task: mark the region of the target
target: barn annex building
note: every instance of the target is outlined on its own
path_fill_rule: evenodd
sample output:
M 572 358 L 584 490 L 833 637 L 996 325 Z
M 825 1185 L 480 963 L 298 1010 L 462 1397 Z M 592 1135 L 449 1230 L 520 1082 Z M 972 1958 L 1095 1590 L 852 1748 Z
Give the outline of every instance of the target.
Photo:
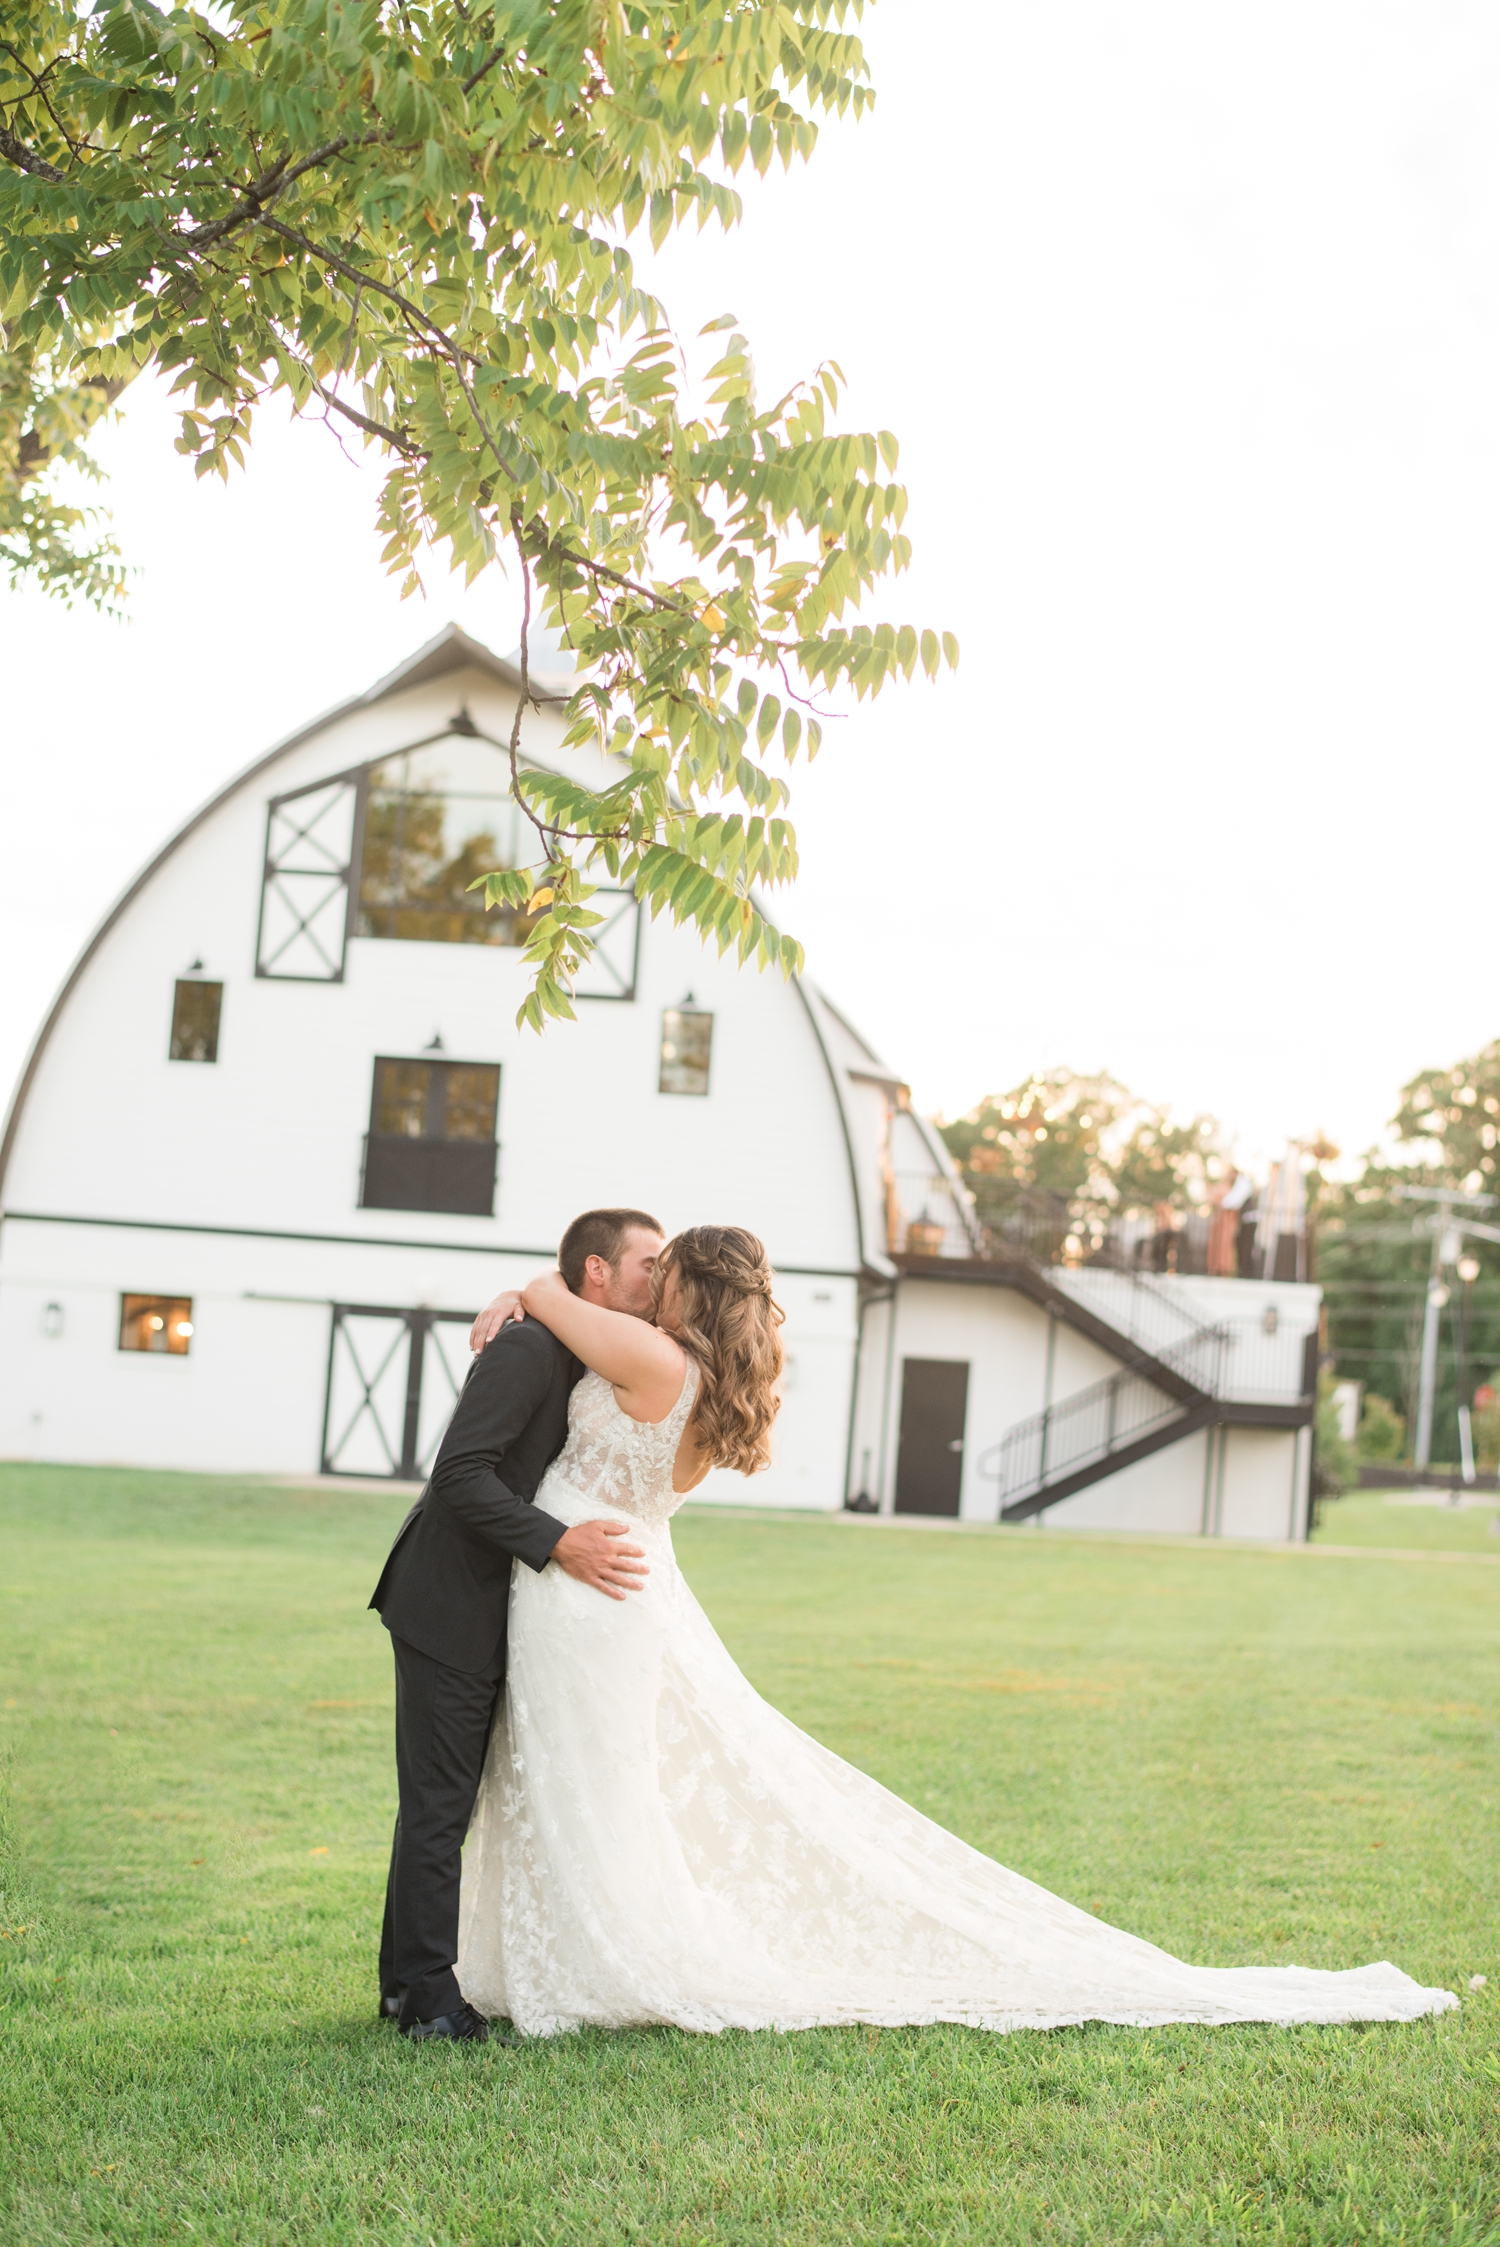
M 280 744 L 188 821 L 114 907 L 79 960 L 41 1030 L 12 1102 L 0 1156 L 0 1455 L 262 1474 L 421 1478 L 467 1365 L 466 1326 L 481 1302 L 546 1259 L 580 1207 L 621 1201 L 653 1209 L 666 1225 L 734 1220 L 763 1236 L 779 1272 L 789 1361 L 773 1469 L 753 1482 L 715 1474 L 700 1495 L 719 1501 L 833 1509 L 862 1496 L 883 1510 L 1279 1538 L 1306 1534 L 1318 1290 L 1295 1282 L 1166 1277 L 987 1256 L 939 1136 L 911 1107 L 904 1083 L 811 985 L 741 972 L 616 892 L 571 1025 L 538 1038 L 513 1028 L 524 977 L 516 924 L 479 910 L 466 884 L 517 848 L 504 753 L 520 679 L 510 664 L 451 627 L 377 685 Z M 533 715 L 527 755 L 561 763 L 561 721 Z

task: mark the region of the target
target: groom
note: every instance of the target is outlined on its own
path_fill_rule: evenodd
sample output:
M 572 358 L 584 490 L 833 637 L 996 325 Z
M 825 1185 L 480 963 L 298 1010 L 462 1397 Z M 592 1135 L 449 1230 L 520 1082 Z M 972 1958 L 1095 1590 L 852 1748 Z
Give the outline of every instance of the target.
M 396 1750 L 399 1798 L 380 1954 L 381 2015 L 396 2019 L 407 2037 L 483 2041 L 488 2025 L 463 1999 L 456 1977 L 461 1855 L 505 1674 L 507 1609 L 512 1560 L 539 1570 L 552 1564 L 612 1598 L 640 1589 L 647 1572 L 639 1546 L 617 1542 L 627 1532 L 617 1523 L 590 1521 L 566 1528 L 532 1503 L 543 1474 L 565 1444 L 570 1393 L 585 1368 L 544 1326 L 533 1320 L 499 1320 L 493 1307 L 478 1318 L 470 1344 L 479 1349 L 421 1497 L 402 1526 L 370 1603 L 391 1634 L 396 1673 Z M 559 1265 L 571 1291 L 586 1301 L 647 1319 L 651 1314 L 651 1275 L 665 1239 L 658 1221 L 638 1209 L 588 1211 L 570 1224 L 559 1247 Z

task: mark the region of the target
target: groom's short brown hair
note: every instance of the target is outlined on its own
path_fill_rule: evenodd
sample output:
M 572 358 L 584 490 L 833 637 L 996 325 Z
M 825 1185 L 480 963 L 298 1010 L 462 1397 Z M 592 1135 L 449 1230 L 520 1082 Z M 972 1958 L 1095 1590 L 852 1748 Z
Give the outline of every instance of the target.
M 567 1286 L 576 1293 L 581 1285 L 587 1259 L 595 1254 L 612 1266 L 617 1262 L 627 1231 L 638 1228 L 664 1236 L 664 1228 L 654 1216 L 635 1208 L 606 1208 L 588 1211 L 573 1220 L 563 1235 L 558 1252 L 558 1262 Z

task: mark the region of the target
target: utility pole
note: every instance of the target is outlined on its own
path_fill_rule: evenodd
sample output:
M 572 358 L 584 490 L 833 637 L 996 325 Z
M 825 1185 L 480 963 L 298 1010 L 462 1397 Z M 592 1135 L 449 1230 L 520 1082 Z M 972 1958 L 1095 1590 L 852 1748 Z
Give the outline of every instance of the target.
M 1449 1227 L 1434 1237 L 1433 1257 L 1425 1304 L 1419 1380 L 1419 1397 L 1414 1462 L 1418 1472 L 1425 1471 L 1430 1463 L 1437 1355 L 1441 1312 L 1449 1301 L 1449 1291 L 1442 1278 L 1442 1267 L 1456 1257 L 1462 1239 L 1457 1229 Z
M 1461 1473 L 1465 1485 L 1474 1485 L 1476 1478 L 1469 1391 L 1468 1338 L 1472 1321 L 1472 1291 L 1481 1269 L 1478 1259 L 1471 1255 L 1463 1255 L 1457 1262 L 1457 1276 L 1463 1283 L 1463 1290 L 1455 1310 L 1458 1416 Z

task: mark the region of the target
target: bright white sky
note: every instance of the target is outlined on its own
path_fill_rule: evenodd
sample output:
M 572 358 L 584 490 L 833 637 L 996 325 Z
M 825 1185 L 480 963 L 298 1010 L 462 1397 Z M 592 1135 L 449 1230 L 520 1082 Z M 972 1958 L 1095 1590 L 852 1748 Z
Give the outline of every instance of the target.
M 896 691 L 837 726 L 796 796 L 805 874 L 782 919 L 806 941 L 812 974 L 913 1082 L 919 1101 L 953 1114 L 1040 1065 L 1109 1068 L 1142 1095 L 1219 1115 L 1253 1159 L 1321 1126 L 1348 1151 L 1375 1139 L 1405 1077 L 1500 1036 L 1487 819 L 1493 786 L 1500 570 L 1500 13 L 1476 0 L 1272 0 L 1207 7 L 1199 0 L 884 0 L 866 25 L 880 98 L 872 119 L 827 130 L 812 166 L 746 191 L 744 228 L 670 247 L 652 276 L 683 334 L 732 309 L 755 343 L 763 397 L 828 354 L 851 376 L 850 422 L 898 432 L 918 559 L 888 612 L 957 631 L 965 657 L 956 680 Z M 116 525 L 139 576 L 125 628 L 24 595 L 0 599 L 4 740 L 0 881 L 0 1076 L 12 1077 L 42 1009 L 95 918 L 180 817 L 276 737 L 388 669 L 452 615 L 503 651 L 515 643 L 515 603 L 505 582 L 401 605 L 378 567 L 371 468 L 348 462 L 321 428 L 263 424 L 251 471 L 228 490 L 193 483 L 160 393 L 144 386 L 105 446 Z

